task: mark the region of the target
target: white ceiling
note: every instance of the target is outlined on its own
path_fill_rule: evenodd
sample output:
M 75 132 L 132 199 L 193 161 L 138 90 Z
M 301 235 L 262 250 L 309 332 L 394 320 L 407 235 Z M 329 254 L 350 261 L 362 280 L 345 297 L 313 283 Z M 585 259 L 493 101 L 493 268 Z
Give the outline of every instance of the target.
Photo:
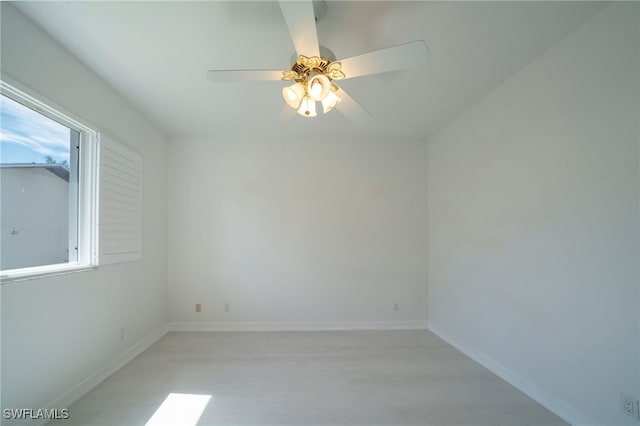
M 420 68 L 346 80 L 339 84 L 375 117 L 367 127 L 356 127 L 337 111 L 311 119 L 298 116 L 284 104 L 281 93 L 284 82 L 214 83 L 204 78 L 208 69 L 287 69 L 294 49 L 277 2 L 19 2 L 15 5 L 103 78 L 168 135 L 179 136 L 232 135 L 301 136 L 310 131 L 330 137 L 365 135 L 387 137 L 426 137 L 545 51 L 602 8 L 605 3 L 587 2 L 434 2 L 349 1 L 327 2 L 327 14 L 318 22 L 319 42 L 333 50 L 338 59 L 414 40 L 425 40 L 430 50 L 427 65 Z

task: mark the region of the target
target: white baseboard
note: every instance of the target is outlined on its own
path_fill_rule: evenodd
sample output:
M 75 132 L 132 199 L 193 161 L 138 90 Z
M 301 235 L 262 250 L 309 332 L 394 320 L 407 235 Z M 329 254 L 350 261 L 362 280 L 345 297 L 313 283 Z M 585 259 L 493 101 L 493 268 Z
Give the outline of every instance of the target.
M 95 387 L 137 356 L 162 337 L 169 331 L 169 326 L 166 324 L 144 338 L 113 359 L 103 367 L 97 370 L 85 379 L 78 383 L 44 407 L 67 408 Z M 49 420 L 40 420 L 33 425 L 45 425 Z
M 217 322 L 173 322 L 169 323 L 169 330 L 172 331 L 321 331 L 344 330 L 427 330 L 427 321 L 386 321 L 364 322 L 255 322 Z
M 427 329 L 467 356 L 504 380 L 570 424 L 575 426 L 598 425 L 601 423 L 577 409 L 553 397 L 517 374 L 475 348 L 469 345 L 430 321 L 428 321 Z

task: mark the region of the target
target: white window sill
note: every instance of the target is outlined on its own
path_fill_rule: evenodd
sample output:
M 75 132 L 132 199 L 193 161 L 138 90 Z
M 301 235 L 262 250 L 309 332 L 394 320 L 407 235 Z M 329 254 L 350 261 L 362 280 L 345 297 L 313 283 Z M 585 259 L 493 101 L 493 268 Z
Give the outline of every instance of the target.
M 98 269 L 96 265 L 82 265 L 75 263 L 66 263 L 64 264 L 50 265 L 18 269 L 8 270 L 0 272 L 0 285 L 19 281 L 37 279 L 86 271 Z

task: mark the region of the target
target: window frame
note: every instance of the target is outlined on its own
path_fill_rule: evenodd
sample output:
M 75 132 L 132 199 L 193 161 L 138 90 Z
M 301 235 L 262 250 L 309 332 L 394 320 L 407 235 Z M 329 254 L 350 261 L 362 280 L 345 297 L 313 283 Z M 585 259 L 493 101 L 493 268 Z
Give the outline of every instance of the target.
M 0 270 L 0 285 L 10 282 L 96 269 L 98 262 L 98 162 L 100 134 L 94 127 L 33 91 L 22 86 L 3 74 L 0 79 L 0 94 L 5 96 L 79 133 L 78 149 L 77 188 L 73 188 L 72 179 L 70 179 L 70 190 L 77 190 L 77 197 L 70 197 L 70 227 L 74 221 L 71 214 L 77 198 L 77 211 L 75 216 L 77 227 L 77 256 L 75 260 L 64 263 L 5 270 Z

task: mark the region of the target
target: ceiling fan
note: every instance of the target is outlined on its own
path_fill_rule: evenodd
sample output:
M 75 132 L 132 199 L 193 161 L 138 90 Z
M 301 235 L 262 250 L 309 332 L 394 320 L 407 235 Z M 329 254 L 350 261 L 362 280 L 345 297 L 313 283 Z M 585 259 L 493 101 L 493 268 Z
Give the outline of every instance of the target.
M 351 57 L 337 61 L 334 54 L 328 49 L 318 43 L 316 21 L 323 12 L 325 5 L 323 1 L 301 0 L 297 1 L 279 1 L 280 7 L 296 50 L 289 70 L 209 70 L 206 77 L 213 81 L 258 81 L 281 80 L 294 82 L 291 86 L 283 87 L 282 92 L 285 102 L 304 117 L 317 117 L 316 103 L 321 102 L 324 114 L 335 108 L 356 124 L 363 124 L 371 118 L 370 114 L 334 82 L 341 80 L 414 67 L 425 63 L 428 51 L 424 41 L 419 40 Z

